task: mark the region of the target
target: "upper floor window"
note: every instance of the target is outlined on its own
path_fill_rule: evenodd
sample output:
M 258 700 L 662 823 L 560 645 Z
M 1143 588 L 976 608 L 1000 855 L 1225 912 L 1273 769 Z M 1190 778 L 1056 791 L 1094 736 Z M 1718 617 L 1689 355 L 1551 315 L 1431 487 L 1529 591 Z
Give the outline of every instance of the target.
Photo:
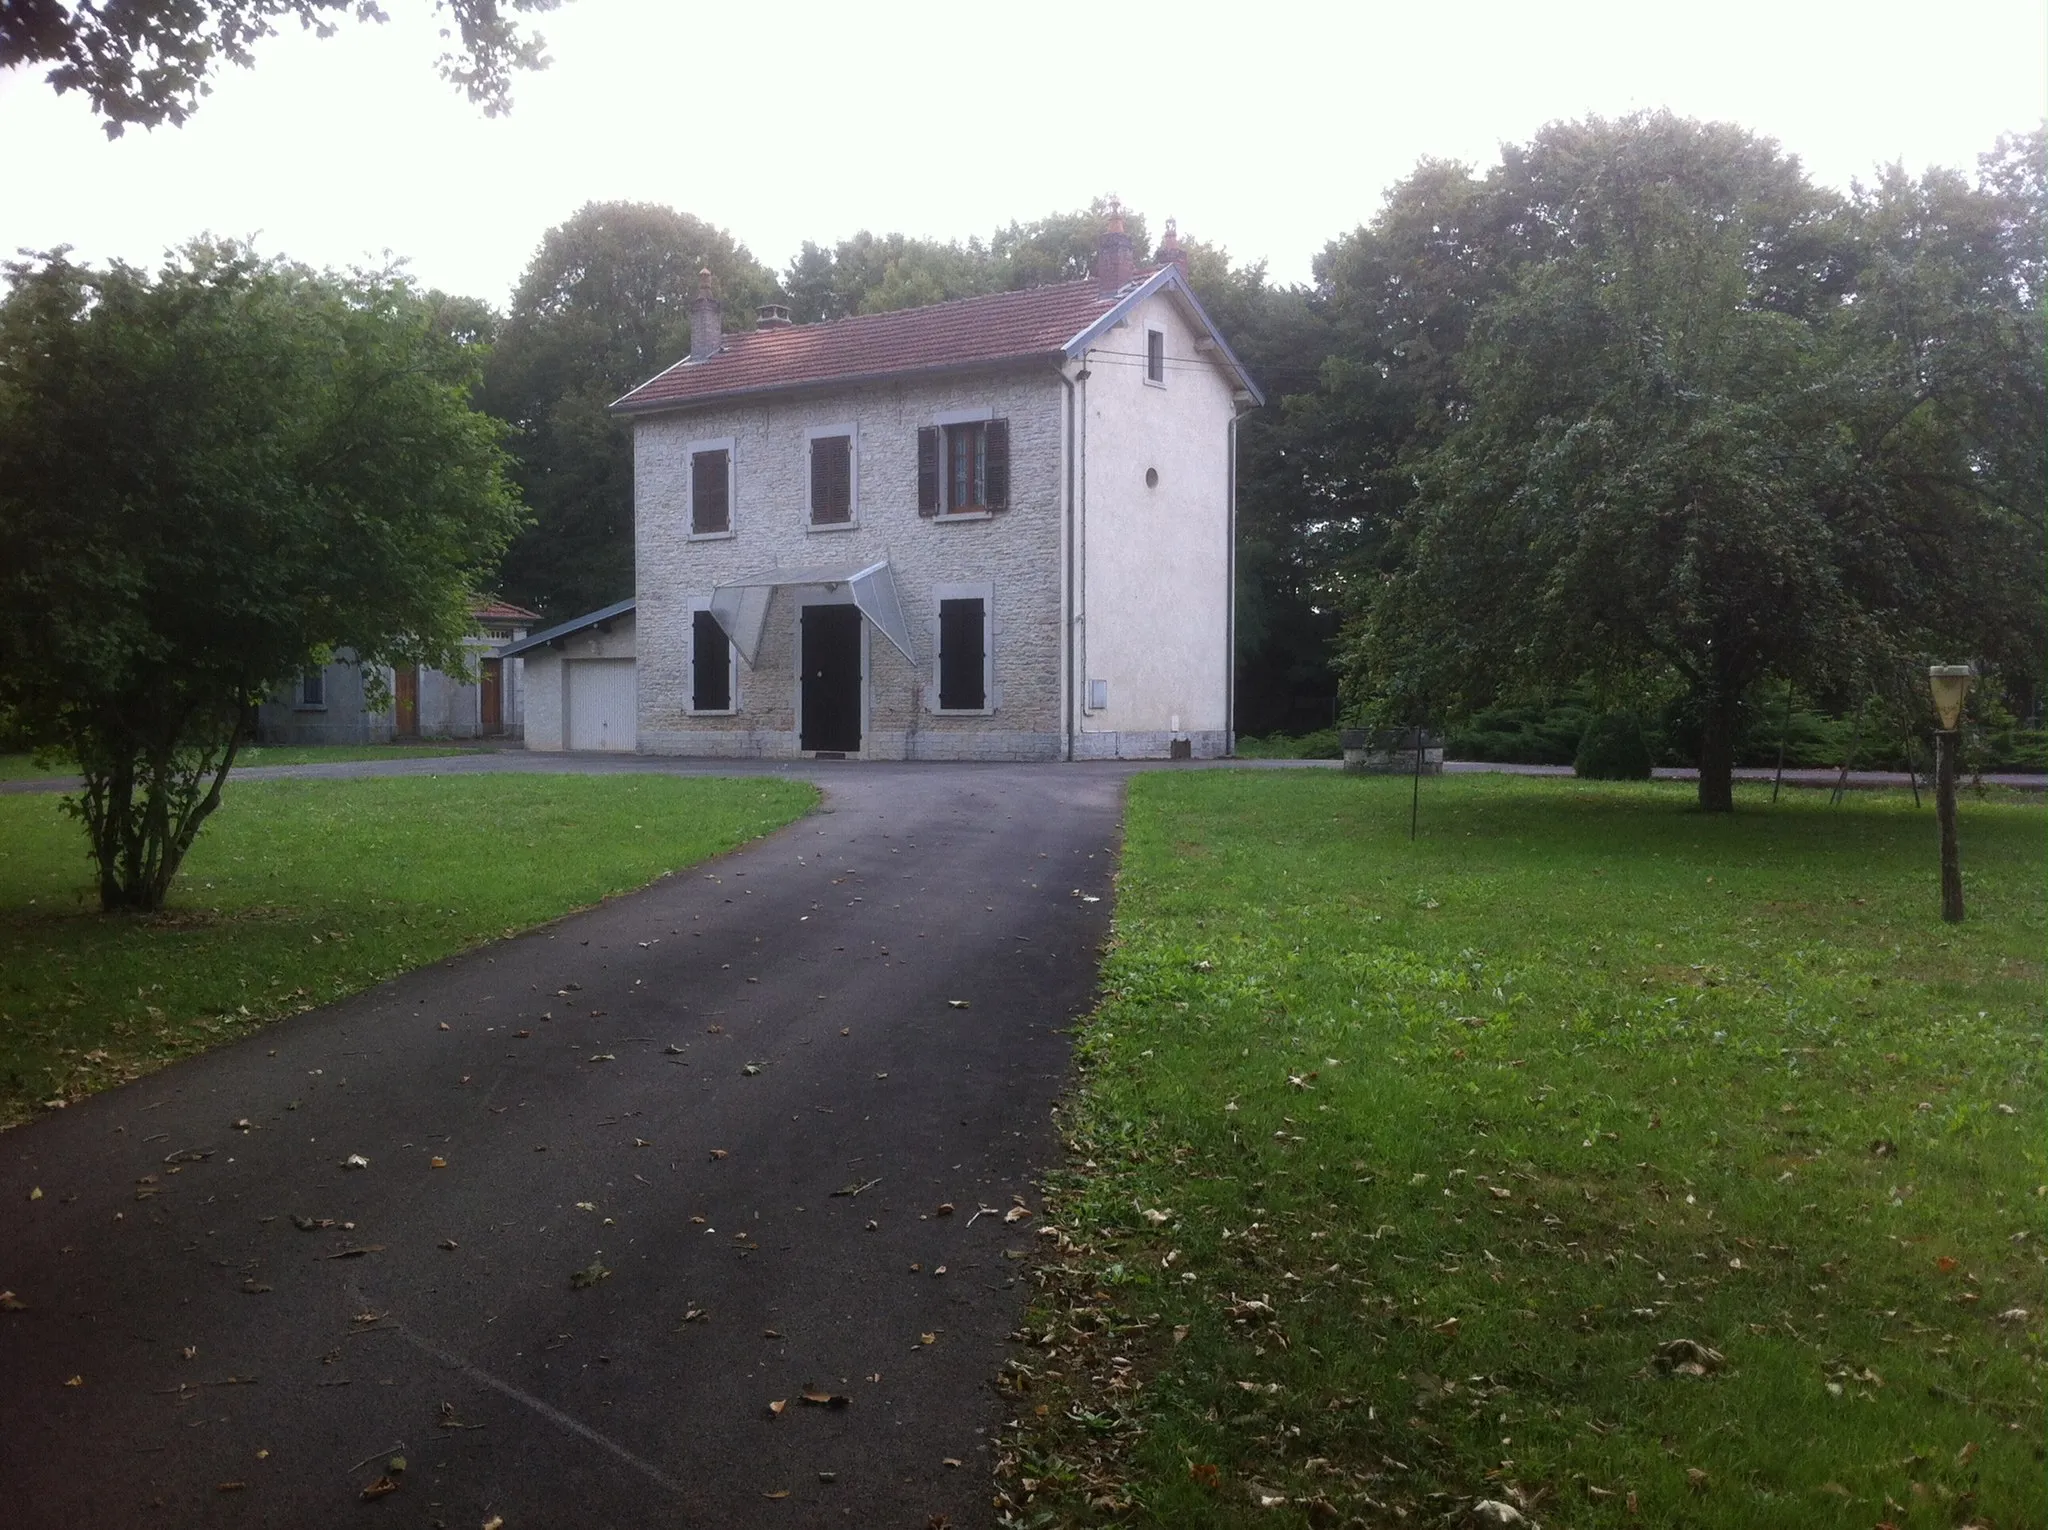
M 1165 337 L 1162 331 L 1149 328 L 1146 332 L 1146 381 L 1151 384 L 1163 386 L 1165 381 Z
M 815 528 L 852 525 L 856 510 L 856 494 L 853 427 L 833 426 L 808 432 L 810 522 Z
M 728 535 L 731 531 L 732 487 L 732 450 L 729 442 L 700 443 L 690 451 L 690 534 L 694 536 Z
M 919 433 L 919 513 L 926 516 L 981 513 L 1009 508 L 1010 479 L 1009 431 L 1007 419 L 984 419 L 923 428 Z

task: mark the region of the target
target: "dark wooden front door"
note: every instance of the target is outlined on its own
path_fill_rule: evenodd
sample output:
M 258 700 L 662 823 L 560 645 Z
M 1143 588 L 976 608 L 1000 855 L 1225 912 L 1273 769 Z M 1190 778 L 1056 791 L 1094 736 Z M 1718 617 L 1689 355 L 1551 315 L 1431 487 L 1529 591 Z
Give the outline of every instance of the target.
M 801 652 L 802 720 L 800 747 L 808 751 L 855 753 L 861 748 L 861 616 L 857 607 L 848 604 L 803 607 Z
M 480 731 L 483 736 L 497 736 L 503 732 L 502 659 L 491 658 L 480 661 Z
M 394 670 L 395 733 L 399 738 L 417 738 L 419 734 L 419 673 L 416 666 L 406 666 Z

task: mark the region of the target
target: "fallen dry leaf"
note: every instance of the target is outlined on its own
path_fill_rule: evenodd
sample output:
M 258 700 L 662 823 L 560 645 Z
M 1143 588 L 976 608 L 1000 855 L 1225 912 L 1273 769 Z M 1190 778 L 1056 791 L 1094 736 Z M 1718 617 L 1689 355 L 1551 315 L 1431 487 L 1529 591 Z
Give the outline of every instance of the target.
M 345 1170 L 358 1170 L 367 1169 L 370 1165 L 370 1161 L 362 1154 L 351 1154 L 339 1166 Z
M 946 1002 L 950 1008 L 961 1010 L 965 1010 L 970 1008 L 970 1001 L 962 999 L 950 999 Z
M 28 1304 L 20 1299 L 13 1290 L 0 1290 L 0 1311 L 15 1312 L 29 1311 Z
M 504 1530 L 505 1521 L 502 1516 L 493 1515 L 482 1523 L 481 1530 Z
M 1012 1206 L 1005 1214 L 1002 1220 L 1007 1224 L 1012 1224 L 1029 1218 L 1032 1214 L 1027 1208 L 1021 1205 Z
M 948 1202 L 937 1205 L 933 1214 L 940 1217 L 949 1216 L 953 1214 L 955 1210 L 953 1203 Z
M 962 1466 L 962 1462 L 959 1458 L 947 1457 L 942 1459 L 942 1464 L 949 1468 L 958 1468 Z
M 1689 1339 L 1671 1340 L 1657 1348 L 1654 1359 L 1660 1367 L 1679 1375 L 1705 1376 L 1726 1367 L 1726 1359 L 1720 1352 Z
M 728 1150 L 718 1149 L 711 1149 L 709 1155 L 711 1160 L 715 1161 L 726 1159 L 729 1155 Z
M 1206 1489 L 1217 1490 L 1220 1486 L 1220 1471 L 1216 1465 L 1207 1463 L 1191 1463 L 1189 1469 L 1190 1479 Z
M 850 1398 L 844 1395 L 834 1394 L 823 1388 L 807 1383 L 800 1394 L 801 1401 L 807 1404 L 837 1408 L 849 1407 Z
M 782 1500 L 790 1496 L 790 1490 L 786 1489 L 764 1491 L 763 1497 L 769 1500 Z
M 787 1407 L 787 1399 L 778 1399 L 770 1401 L 767 1405 L 767 1411 L 771 1418 L 780 1418 L 784 1413 Z
M 245 1490 L 248 1486 L 247 1481 L 232 1480 L 217 1483 L 216 1491 L 220 1493 L 227 1493 Z
M 430 1168 L 437 1169 L 445 1168 L 447 1166 L 446 1159 L 440 1156 L 435 1156 L 430 1159 Z
M 68 1379 L 62 1384 L 68 1388 L 78 1388 L 84 1386 L 84 1379 L 81 1373 Z
M 928 1346 L 935 1344 L 936 1340 L 936 1333 L 932 1332 L 920 1333 L 918 1344 Z
M 400 1483 L 389 1474 L 381 1476 L 363 1488 L 360 1495 L 363 1500 L 374 1500 L 398 1491 Z
M 613 1273 L 598 1260 L 594 1260 L 588 1267 L 572 1272 L 571 1278 L 572 1289 L 585 1289 L 593 1287 Z
M 1686 1476 L 1689 1489 L 1695 1494 L 1703 1494 L 1707 1491 L 1710 1484 L 1710 1477 L 1704 1470 L 1697 1468 L 1687 1468 Z

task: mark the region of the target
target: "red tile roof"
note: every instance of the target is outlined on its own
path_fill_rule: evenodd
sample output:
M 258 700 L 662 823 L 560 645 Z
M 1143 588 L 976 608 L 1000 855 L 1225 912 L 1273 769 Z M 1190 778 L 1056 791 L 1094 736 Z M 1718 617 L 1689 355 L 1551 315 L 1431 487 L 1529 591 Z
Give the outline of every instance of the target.
M 702 362 L 682 361 L 622 397 L 613 408 L 632 413 L 699 402 L 729 395 L 1052 355 L 1118 304 L 1130 291 L 1108 292 L 1090 279 L 822 323 L 727 333 L 720 353 Z
M 503 623 L 531 623 L 540 620 L 539 614 L 503 601 L 489 601 L 473 607 L 473 615 L 480 621 L 491 621 Z

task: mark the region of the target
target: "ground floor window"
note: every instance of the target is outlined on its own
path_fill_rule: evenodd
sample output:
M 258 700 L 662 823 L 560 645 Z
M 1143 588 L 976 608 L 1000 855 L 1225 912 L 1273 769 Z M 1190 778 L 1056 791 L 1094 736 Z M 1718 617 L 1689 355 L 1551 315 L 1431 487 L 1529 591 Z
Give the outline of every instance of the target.
M 942 597 L 938 603 L 938 710 L 976 712 L 989 710 L 989 645 L 988 600 L 985 595 Z
M 709 610 L 700 607 L 692 612 L 690 668 L 691 695 L 690 708 L 692 712 L 727 713 L 734 710 L 734 654 L 729 638 Z
M 301 675 L 298 686 L 297 705 L 302 708 L 325 708 L 325 670 L 313 669 L 305 672 Z

